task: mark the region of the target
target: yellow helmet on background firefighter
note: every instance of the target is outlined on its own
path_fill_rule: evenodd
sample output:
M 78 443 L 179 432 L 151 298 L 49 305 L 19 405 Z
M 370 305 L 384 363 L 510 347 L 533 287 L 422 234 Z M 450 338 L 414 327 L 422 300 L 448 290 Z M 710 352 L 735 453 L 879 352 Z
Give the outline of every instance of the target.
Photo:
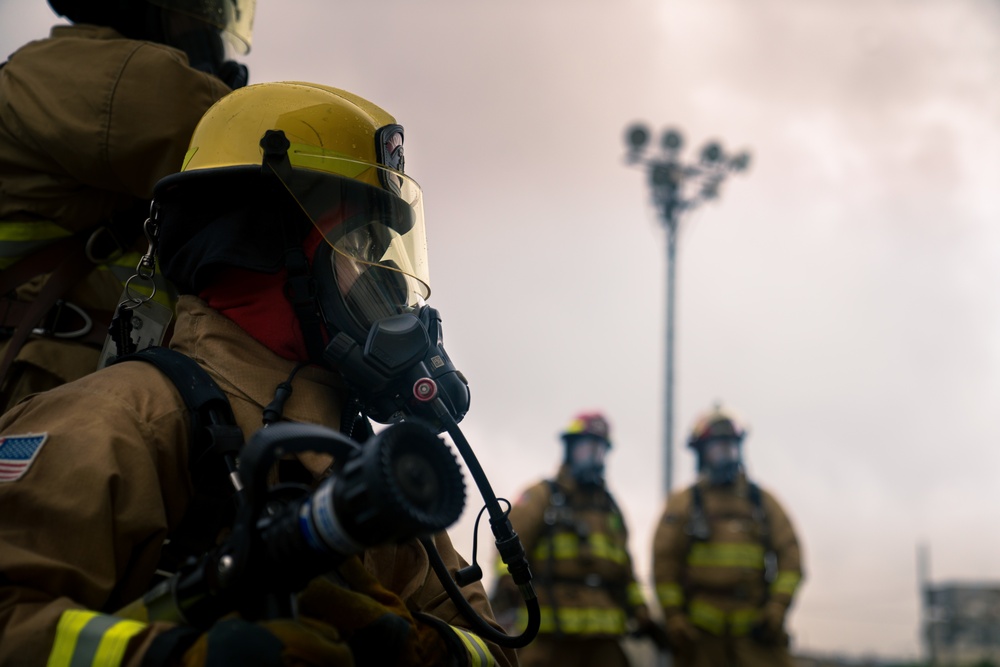
M 564 444 L 564 464 L 568 465 L 573 476 L 579 484 L 586 486 L 600 486 L 604 485 L 605 460 L 607 452 L 611 447 L 609 423 L 602 413 L 594 411 L 580 413 L 572 419 L 560 436 Z
M 742 460 L 741 445 L 747 433 L 746 428 L 736 416 L 716 403 L 711 409 L 698 417 L 692 426 L 687 445 L 696 451 L 698 471 L 706 476 L 710 483 L 718 485 L 732 484 L 744 469 Z

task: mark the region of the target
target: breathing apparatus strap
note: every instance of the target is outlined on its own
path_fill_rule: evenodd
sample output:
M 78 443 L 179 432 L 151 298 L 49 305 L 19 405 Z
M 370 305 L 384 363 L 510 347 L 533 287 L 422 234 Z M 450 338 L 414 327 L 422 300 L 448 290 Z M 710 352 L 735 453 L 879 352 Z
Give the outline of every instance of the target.
M 171 380 L 180 394 L 188 410 L 191 421 L 191 445 L 189 453 L 189 466 L 197 492 L 216 497 L 229 495 L 225 475 L 219 480 L 220 463 L 227 457 L 236 457 L 244 442 L 243 434 L 236 422 L 228 398 L 202 367 L 193 359 L 177 351 L 163 347 L 150 347 L 135 353 L 117 358 L 112 363 L 116 364 L 128 360 L 137 360 L 152 364 Z
M 174 384 L 187 408 L 191 423 L 189 443 L 189 469 L 195 484 L 195 494 L 185 515 L 163 549 L 158 567 L 158 575 L 174 574 L 188 557 L 202 553 L 213 546 L 221 529 L 232 522 L 239 497 L 231 485 L 231 471 L 226 470 L 227 459 L 232 464 L 244 441 L 242 430 L 237 426 L 228 398 L 202 367 L 187 355 L 165 347 L 150 347 L 135 353 L 114 359 L 112 365 L 128 360 L 144 361 L 156 367 Z
M 700 484 L 696 484 L 691 487 L 691 502 L 685 532 L 688 537 L 688 552 L 693 541 L 707 541 L 711 538 L 710 525 L 704 507 L 704 499 Z M 753 482 L 747 481 L 747 497 L 752 507 L 752 517 L 758 528 L 759 539 L 764 548 L 765 555 L 773 553 L 768 517 L 763 504 L 763 495 L 759 486 Z

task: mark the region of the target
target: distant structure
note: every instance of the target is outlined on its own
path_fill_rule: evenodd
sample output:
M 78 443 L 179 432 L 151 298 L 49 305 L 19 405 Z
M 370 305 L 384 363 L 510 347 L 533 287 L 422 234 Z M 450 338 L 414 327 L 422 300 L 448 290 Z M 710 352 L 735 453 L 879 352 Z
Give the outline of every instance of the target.
M 918 552 L 919 581 L 922 604 L 921 614 L 922 636 L 928 663 L 933 667 L 971 666 L 992 664 L 1000 667 L 1000 582 L 973 582 L 932 584 L 929 579 L 929 558 L 926 547 L 919 547 Z
M 628 127 L 626 133 L 626 164 L 643 168 L 647 173 L 649 187 L 662 224 L 667 232 L 666 344 L 664 433 L 664 498 L 670 495 L 672 488 L 673 449 L 674 323 L 676 272 L 676 247 L 681 214 L 690 211 L 704 202 L 718 198 L 721 185 L 729 173 L 747 170 L 751 155 L 746 151 L 728 156 L 717 141 L 709 141 L 702 147 L 698 161 L 682 162 L 679 154 L 684 142 L 680 131 L 669 129 L 663 132 L 658 153 L 647 154 L 646 149 L 650 139 L 650 131 L 644 123 L 635 123 Z

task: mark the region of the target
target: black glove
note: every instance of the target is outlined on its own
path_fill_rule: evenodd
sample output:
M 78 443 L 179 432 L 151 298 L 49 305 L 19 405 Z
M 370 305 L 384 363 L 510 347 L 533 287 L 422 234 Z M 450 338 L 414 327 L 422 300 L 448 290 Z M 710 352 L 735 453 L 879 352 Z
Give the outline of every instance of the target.
M 784 624 L 788 606 L 772 600 L 766 603 L 760 611 L 758 620 L 751 630 L 751 637 L 760 643 L 768 645 L 787 645 L 788 636 L 784 629 Z

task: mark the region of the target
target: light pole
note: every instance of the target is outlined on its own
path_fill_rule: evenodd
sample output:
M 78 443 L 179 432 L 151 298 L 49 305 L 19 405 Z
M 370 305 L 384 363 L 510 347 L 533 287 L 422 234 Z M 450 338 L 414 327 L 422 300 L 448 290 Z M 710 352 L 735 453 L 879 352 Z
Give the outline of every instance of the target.
M 637 122 L 626 129 L 626 163 L 631 166 L 640 166 L 646 170 L 653 201 L 666 232 L 667 267 L 666 320 L 664 443 L 664 473 L 665 493 L 668 497 L 672 488 L 674 349 L 676 247 L 680 216 L 703 202 L 717 197 L 722 183 L 729 173 L 745 170 L 749 166 L 750 155 L 745 151 L 733 156 L 727 156 L 718 142 L 710 141 L 703 146 L 697 161 L 687 164 L 680 162 L 679 154 L 684 140 L 678 131 L 670 129 L 664 131 L 661 137 L 659 154 L 649 156 L 645 153 L 651 134 L 645 125 Z

